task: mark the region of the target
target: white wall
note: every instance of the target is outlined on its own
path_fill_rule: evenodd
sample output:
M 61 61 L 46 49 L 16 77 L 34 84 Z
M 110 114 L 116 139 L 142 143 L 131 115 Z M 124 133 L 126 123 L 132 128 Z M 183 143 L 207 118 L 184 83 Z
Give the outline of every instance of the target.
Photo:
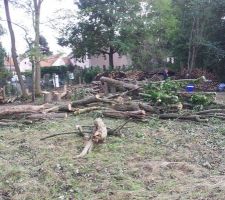
M 21 72 L 30 71 L 32 70 L 32 64 L 29 59 L 30 58 L 26 58 L 22 60 L 19 64 L 20 70 Z

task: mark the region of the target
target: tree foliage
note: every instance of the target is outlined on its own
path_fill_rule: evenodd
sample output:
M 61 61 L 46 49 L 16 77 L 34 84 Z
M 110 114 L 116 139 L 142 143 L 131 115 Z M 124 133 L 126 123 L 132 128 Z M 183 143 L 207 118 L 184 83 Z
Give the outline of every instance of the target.
M 117 53 L 124 54 L 128 52 L 132 48 L 136 41 L 144 32 L 144 24 L 141 18 L 141 6 L 139 0 L 79 0 L 77 5 L 80 10 L 79 15 L 79 22 L 76 24 L 71 24 L 67 25 L 63 34 L 63 37 L 58 40 L 61 45 L 70 46 L 73 50 L 75 57 L 82 58 L 86 56 L 86 54 L 95 55 L 104 54 L 108 54 L 110 63 L 109 63 L 113 68 L 113 54 L 117 52 Z

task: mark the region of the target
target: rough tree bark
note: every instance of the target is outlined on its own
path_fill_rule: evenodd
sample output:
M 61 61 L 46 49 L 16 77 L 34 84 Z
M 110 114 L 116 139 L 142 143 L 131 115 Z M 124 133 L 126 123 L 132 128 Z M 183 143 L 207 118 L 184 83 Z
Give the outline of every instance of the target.
M 41 87 L 40 82 L 41 78 L 40 61 L 40 50 L 39 46 L 40 32 L 40 13 L 41 5 L 43 1 L 44 0 L 33 0 L 34 8 L 34 23 L 35 39 L 34 43 L 35 53 L 34 57 L 35 71 L 35 94 L 39 96 L 41 93 Z
M 114 69 L 114 65 L 113 56 L 114 52 L 112 47 L 110 47 L 110 50 L 108 56 L 109 54 L 109 66 L 113 69 Z
M 9 2 L 8 0 L 4 0 L 4 3 L 6 16 L 8 27 L 10 33 L 11 43 L 11 51 L 14 64 L 15 68 L 19 81 L 21 88 L 23 98 L 24 97 L 28 96 L 27 95 L 25 85 L 23 80 L 21 74 L 18 62 L 17 60 L 16 45 L 14 32 L 12 26 L 11 18 L 9 8 L 8 2 Z

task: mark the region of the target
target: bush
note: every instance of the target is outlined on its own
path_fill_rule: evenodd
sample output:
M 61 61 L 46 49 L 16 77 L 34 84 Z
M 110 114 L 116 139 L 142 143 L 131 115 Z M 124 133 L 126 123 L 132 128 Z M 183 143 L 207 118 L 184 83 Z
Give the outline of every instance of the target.
M 100 67 L 92 67 L 90 68 L 85 68 L 82 73 L 83 80 L 87 83 L 91 83 L 93 81 L 97 74 L 98 74 L 103 71 L 101 69 Z

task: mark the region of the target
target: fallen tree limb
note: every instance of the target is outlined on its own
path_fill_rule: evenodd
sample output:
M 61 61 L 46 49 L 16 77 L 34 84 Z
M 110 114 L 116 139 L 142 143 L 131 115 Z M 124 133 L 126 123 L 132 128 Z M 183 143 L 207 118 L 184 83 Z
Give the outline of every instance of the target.
M 103 115 L 108 117 L 119 118 L 130 118 L 143 119 L 145 118 L 145 114 L 146 114 L 144 110 L 132 111 L 127 111 L 125 112 L 113 110 L 106 110 L 108 111 L 103 111 Z
M 51 108 L 47 109 L 44 110 L 43 113 L 54 112 L 59 112 L 57 111 L 62 112 L 72 112 L 73 110 L 72 106 L 69 102 L 69 104 L 63 105 L 55 106 Z
M 46 113 L 42 114 L 33 114 L 29 115 L 26 117 L 27 119 L 38 120 L 50 119 L 63 118 L 67 118 L 68 114 L 67 116 L 67 113 Z
M 101 77 L 100 80 L 101 82 L 105 82 L 109 85 L 108 86 L 112 85 L 110 86 L 114 86 L 121 89 L 126 89 L 135 90 L 133 89 L 137 90 L 139 88 L 138 85 L 130 84 L 131 83 L 126 83 L 122 81 L 120 81 L 110 78 L 105 77 Z
M 150 105 L 143 103 L 139 103 L 139 107 L 147 112 L 153 113 L 154 112 L 155 112 L 153 107 Z
M 197 115 L 201 115 L 209 113 L 225 113 L 225 109 L 208 109 L 210 110 L 205 110 L 197 112 L 194 113 Z
M 94 143 L 99 143 L 104 142 L 107 136 L 107 130 L 106 126 L 102 120 L 101 118 L 98 118 L 94 120 L 94 127 L 93 132 L 91 137 L 92 138 L 87 141 L 85 141 L 85 146 L 83 150 L 76 158 L 80 158 L 85 156 L 86 154 L 90 153 L 93 147 Z
M 92 111 L 101 109 L 101 107 L 86 107 L 88 108 L 79 109 L 81 108 L 76 109 L 76 112 L 75 110 L 74 115 L 77 115 L 85 113 Z
M 198 122 L 208 122 L 208 119 L 202 118 L 201 117 L 203 116 L 197 115 L 184 115 L 172 113 L 166 113 L 168 114 L 163 114 L 159 115 L 159 118 L 162 119 L 177 119 L 190 120 Z
M 95 96 L 91 96 L 80 100 L 73 101 L 72 103 L 72 107 L 83 106 L 84 106 L 91 103 L 99 102 L 99 100 L 101 96 L 102 95 L 93 95 Z
M 126 102 L 128 103 L 122 103 L 124 104 L 118 103 L 112 106 L 113 109 L 119 111 L 136 111 L 140 110 L 140 108 L 138 104 L 139 103 L 130 102 Z
M 7 115 L 9 116 L 14 114 L 25 113 L 35 113 L 43 111 L 46 107 L 46 105 L 37 105 L 39 106 L 35 105 L 18 105 L 14 106 L 4 106 L 0 107 L 0 116 L 3 116 Z

